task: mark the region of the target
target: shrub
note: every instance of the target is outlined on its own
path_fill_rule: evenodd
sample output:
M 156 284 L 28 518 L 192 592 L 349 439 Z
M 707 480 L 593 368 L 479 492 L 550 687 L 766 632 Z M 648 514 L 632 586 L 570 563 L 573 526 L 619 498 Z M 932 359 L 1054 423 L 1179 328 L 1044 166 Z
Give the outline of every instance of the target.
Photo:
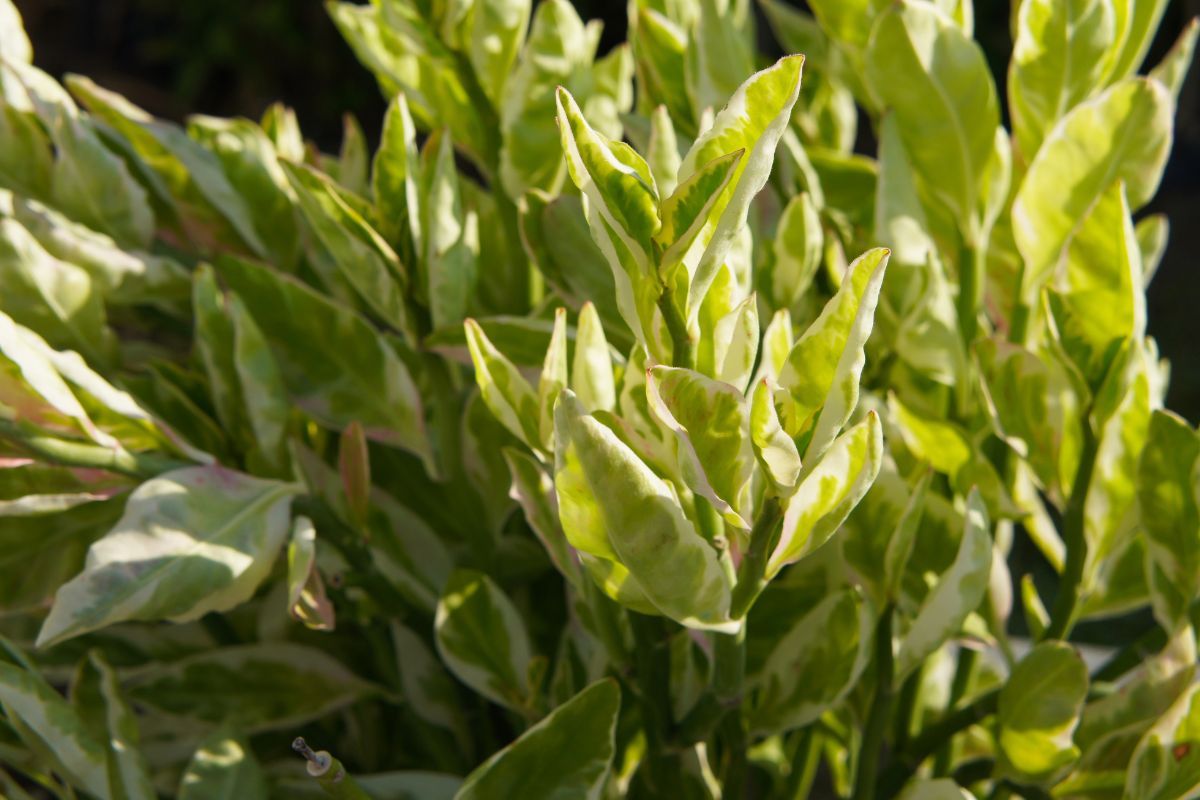
M 284 105 L 255 121 L 194 116 L 180 129 L 78 75 L 60 84 L 36 68 L 14 7 L 0 4 L 0 367 L 0 491 L 0 780 L 9 796 L 238 798 L 903 797 L 1185 798 L 1200 792 L 1193 621 L 1200 588 L 1200 432 L 1162 407 L 1168 372 L 1146 330 L 1144 292 L 1166 244 L 1166 219 L 1135 215 L 1153 196 L 1170 149 L 1174 102 L 1197 40 L 1194 22 L 1162 63 L 1137 76 L 1166 0 L 1023 0 L 1014 16 L 1006 130 L 967 1 L 812 2 L 814 17 L 771 0 L 762 9 L 790 56 L 756 72 L 754 17 L 746 0 L 633 0 L 628 43 L 599 56 L 599 32 L 563 0 L 379 0 L 370 6 L 331 1 L 328 11 L 391 102 L 375 153 L 352 118 L 337 156 L 317 152 Z M 1075 624 L 1151 608 L 1153 628 L 1089 664 L 1070 641 Z M 1011 549 L 1028 539 L 1058 575 L 1049 587 L 1022 575 L 1014 614 Z M 861 113 L 879 144 L 875 158 L 852 153 Z

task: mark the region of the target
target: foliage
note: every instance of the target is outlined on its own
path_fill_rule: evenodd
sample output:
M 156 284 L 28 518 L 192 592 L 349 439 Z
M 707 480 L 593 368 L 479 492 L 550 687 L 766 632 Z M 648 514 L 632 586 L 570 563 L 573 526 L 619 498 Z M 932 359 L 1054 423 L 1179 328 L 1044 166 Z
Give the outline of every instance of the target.
M 953 797 L 1188 798 L 1200 790 L 1194 624 L 1200 587 L 1200 431 L 1162 407 L 1168 372 L 1147 332 L 1144 296 L 1168 234 L 1165 218 L 1136 215 L 1155 194 L 1171 145 L 1174 101 L 1195 49 L 1195 23 L 1163 63 L 1137 75 L 1165 2 L 1023 0 L 1014 16 L 1006 130 L 1000 97 L 974 38 L 971 0 L 812 1 L 812 16 L 772 0 L 762 10 L 791 56 L 761 64 L 748 0 L 630 0 L 629 43 L 599 54 L 600 31 L 565 0 L 377 0 L 369 6 L 331 0 L 327 10 L 390 102 L 376 151 L 351 119 L 339 154 L 321 154 L 282 104 L 258 121 L 197 116 L 178 128 L 81 76 L 58 82 L 36 68 L 16 10 L 0 2 L 0 457 L 0 783 L 11 797 L 185 798 Z M 1097 667 L 1071 644 L 1076 624 L 1149 607 L 1156 626 Z M 1009 557 L 1018 536 L 1030 539 L 1059 574 L 1049 611 L 1027 575 L 1014 614 Z M 875 157 L 852 153 L 861 112 L 879 141 Z

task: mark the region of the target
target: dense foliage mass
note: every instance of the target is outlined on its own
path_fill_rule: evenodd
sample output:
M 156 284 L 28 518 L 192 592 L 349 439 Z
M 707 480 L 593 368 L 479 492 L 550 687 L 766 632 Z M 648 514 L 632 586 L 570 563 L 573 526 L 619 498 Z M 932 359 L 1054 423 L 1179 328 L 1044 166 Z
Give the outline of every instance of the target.
M 1016 5 L 1007 89 L 1011 131 L 973 31 L 971 0 L 812 0 L 812 17 L 776 0 L 761 7 L 791 57 L 760 64 L 749 0 L 630 0 L 629 43 L 598 55 L 599 31 L 563 0 L 331 1 L 327 10 L 391 102 L 376 152 L 352 118 L 337 156 L 317 152 L 284 105 L 256 121 L 195 116 L 181 129 L 78 75 L 61 84 L 36 68 L 16 10 L 0 0 L 0 783 L 7 797 L 188 798 L 891 798 L 1186 798 L 1200 793 L 1200 713 L 1193 625 L 1200 593 L 1200 432 L 1161 406 L 1169 372 L 1146 333 L 1144 292 L 1167 242 L 1167 220 L 1135 214 L 1153 197 L 1170 150 L 1175 99 L 1196 45 L 1196 24 L 1149 74 L 1137 75 L 1166 0 L 1026 0 Z M 1075 624 L 1148 608 L 1156 626 L 1089 664 L 1070 642 Z M 1059 574 L 1053 587 L 1009 574 L 1010 549 L 1024 536 Z M 879 142 L 875 158 L 851 153 L 861 119 Z

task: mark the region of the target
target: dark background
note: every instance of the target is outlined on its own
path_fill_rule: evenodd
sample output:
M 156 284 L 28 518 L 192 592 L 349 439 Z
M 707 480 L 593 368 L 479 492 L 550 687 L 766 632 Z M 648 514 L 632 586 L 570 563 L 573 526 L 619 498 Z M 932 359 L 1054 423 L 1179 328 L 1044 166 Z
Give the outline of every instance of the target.
M 179 120 L 190 112 L 257 118 L 270 102 L 279 99 L 296 109 L 304 132 L 327 150 L 337 150 L 343 112 L 355 113 L 370 137 L 376 137 L 385 107 L 371 75 L 360 66 L 331 23 L 320 0 L 16 0 L 33 43 L 36 64 L 58 77 L 67 72 L 84 73 L 158 116 Z M 1200 269 L 1200 107 L 1200 69 L 1193 68 L 1181 97 L 1174 151 L 1159 194 L 1146 213 L 1163 210 L 1171 219 L 1171 238 L 1165 259 L 1149 290 L 1150 331 L 1174 366 L 1167 404 L 1194 423 L 1200 418 Z M 1009 3 L 996 0 L 976 0 L 976 33 L 995 72 L 1002 93 L 1011 44 L 1008 29 Z M 584 18 L 602 17 L 607 24 L 602 45 L 605 49 L 625 39 L 625 3 L 620 0 L 574 0 Z M 1172 0 L 1147 62 L 1153 65 L 1171 45 L 1189 18 L 1200 14 L 1200 0 Z M 760 25 L 761 47 L 767 54 L 779 52 L 764 23 Z

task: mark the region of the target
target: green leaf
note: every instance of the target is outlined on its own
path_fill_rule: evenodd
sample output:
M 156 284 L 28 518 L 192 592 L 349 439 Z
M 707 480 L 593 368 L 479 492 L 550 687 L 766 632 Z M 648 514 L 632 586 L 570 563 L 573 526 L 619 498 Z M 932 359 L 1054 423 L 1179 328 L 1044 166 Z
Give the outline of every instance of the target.
M 230 183 L 246 201 L 255 230 L 277 264 L 285 270 L 293 270 L 302 250 L 296 209 L 296 199 L 280 162 L 276 147 L 264 131 L 252 122 L 242 119 L 229 120 L 203 115 L 194 115 L 188 119 L 188 135 L 217 156 Z
M 556 439 L 555 481 L 561 524 L 570 544 L 580 551 L 617 566 L 609 591 L 626 579 L 633 580 L 636 596 L 643 597 L 663 614 L 689 627 L 735 632 L 739 623 L 728 619 L 732 580 L 721 564 L 718 552 L 703 539 L 686 517 L 671 487 L 654 473 L 611 429 L 587 414 L 572 393 L 564 391 L 555 407 Z M 615 496 L 623 500 L 619 503 L 610 502 Z
M 467 339 L 475 369 L 475 377 L 485 403 L 500 422 L 511 432 L 532 448 L 540 448 L 542 440 L 539 429 L 540 418 L 537 394 L 513 364 L 492 344 L 477 321 L 469 318 L 465 324 Z
M 741 392 L 745 389 L 757 359 L 760 334 L 757 294 L 751 294 L 716 322 L 712 329 L 712 374 L 720 381 L 733 386 Z M 708 353 L 707 347 L 700 352 Z
M 579 196 L 562 195 L 553 199 L 535 191 L 523 196 L 520 205 L 520 220 L 522 241 L 526 252 L 558 296 L 573 308 L 578 309 L 586 302 L 592 302 L 603 320 L 606 334 L 624 349 L 633 341 L 630 330 L 618 307 L 614 272 L 590 232 Z
M 1116 183 L 1104 192 L 1077 226 L 1064 251 L 1049 304 L 1063 347 L 1091 385 L 1098 385 L 1107 371 L 1119 343 L 1129 338 L 1139 341 L 1145 332 L 1146 316 L 1141 255 L 1123 185 Z
M 7 145 L 0 152 L 0 184 L 23 195 L 44 198 L 51 196 L 54 158 L 50 141 L 34 113 L 19 109 L 7 103 L 0 103 L 0 131 Z
M 129 677 L 128 684 L 131 697 L 138 704 L 166 714 L 171 718 L 218 726 L 225 725 L 244 734 L 292 729 L 330 714 L 378 691 L 375 687 L 354 675 L 339 661 L 320 649 L 287 642 L 267 642 L 210 649 L 175 661 L 155 663 Z
M 265 775 L 245 742 L 225 733 L 221 732 L 212 736 L 197 749 L 180 780 L 178 795 L 179 800 L 217 800 L 234 797 L 250 800 L 268 800 L 268 785 Z
M 1020 4 L 1008 89 L 1017 145 L 1027 161 L 1032 160 L 1048 130 L 1069 111 L 1098 88 L 1106 69 L 1105 56 L 1115 39 L 1113 5 L 1107 0 L 1031 0 Z
M 874 92 L 895 116 L 901 140 L 923 187 L 957 219 L 966 241 L 977 241 L 980 225 L 976 209 L 992 154 L 1000 114 L 995 89 L 982 49 L 957 25 L 929 3 L 906 1 L 890 6 L 874 24 L 866 54 L 866 75 Z
M 751 201 L 765 185 L 775 158 L 775 149 L 788 124 L 800 90 L 803 56 L 789 56 L 746 79 L 716 116 L 712 125 L 700 135 L 685 156 L 679 172 L 681 184 L 715 158 L 741 150 L 747 154 L 738 161 L 728 187 L 707 215 L 714 226 L 699 261 L 688 270 L 692 275 L 688 298 L 689 318 L 693 318 L 735 241 L 745 227 Z
M 1143 267 L 1144 283 L 1148 286 L 1162 261 L 1168 243 L 1170 227 L 1169 222 L 1165 214 L 1154 214 L 1143 217 L 1135 226 L 1135 232 L 1141 252 L 1141 259 Z
M 588 302 L 581 308 L 576 332 L 574 357 L 572 363 L 570 384 L 572 389 L 589 413 L 599 410 L 612 410 L 616 402 L 612 363 L 602 325 L 594 305 Z
M 400 92 L 388 106 L 384 119 L 380 142 L 372 163 L 372 190 L 378 212 L 380 229 L 391 244 L 396 245 L 406 237 L 411 237 L 414 245 L 420 246 L 420 201 L 417 187 L 420 168 L 415 126 L 404 94 Z
M 927 470 L 922 474 L 912 491 L 893 532 L 888 540 L 884 556 L 883 587 L 887 597 L 897 600 L 901 591 L 901 586 L 909 560 L 915 547 L 927 491 L 932 479 L 932 472 Z
M 31 199 L 13 196 L 12 216 L 34 236 L 43 249 L 56 258 L 84 269 L 91 278 L 94 289 L 108 306 L 141 304 L 155 306 L 177 316 L 183 316 L 191 279 L 186 268 L 171 258 L 139 250 L 124 249 L 111 237 L 71 220 L 53 208 Z
M 125 137 L 138 155 L 156 174 L 164 189 L 178 205 L 180 220 L 189 236 L 204 249 L 224 240 L 245 246 L 254 255 L 266 257 L 268 252 L 251 223 L 253 217 L 245 201 L 228 181 L 217 157 L 192 140 L 178 127 L 155 119 L 117 94 L 101 88 L 84 76 L 67 76 L 67 85 L 95 115 Z
M 1034 470 L 1042 486 L 1065 497 L 1074 477 L 1083 435 L 1079 400 L 1071 385 L 1067 368 L 1059 359 L 1048 353 L 1041 356 L 1029 350 L 994 339 L 976 342 L 976 350 L 982 373 L 987 402 L 1003 438 Z
M 537 388 L 539 412 L 539 433 L 541 442 L 549 443 L 553 441 L 553 409 L 559 393 L 568 386 L 568 351 L 567 344 L 566 309 L 558 308 L 555 313 L 554 326 L 550 342 L 547 347 Z M 606 365 L 610 378 L 612 373 L 611 365 Z M 580 358 L 577 349 L 576 358 Z M 604 360 L 608 361 L 607 352 Z
M 108 328 L 102 297 L 88 272 L 82 268 L 54 257 L 15 219 L 0 219 L 0 279 L 6 288 L 0 305 L 6 313 L 19 323 L 35 330 L 53 347 L 78 351 L 96 363 L 102 364 L 111 361 L 115 338 Z
M 49 133 L 57 153 L 51 175 L 52 199 L 64 213 L 90 227 L 108 234 L 124 246 L 143 247 L 154 237 L 155 219 L 146 192 L 133 178 L 125 162 L 107 149 L 90 120 L 83 117 L 68 94 L 49 76 L 33 67 L 7 63 L 27 92 L 38 117 Z
M 297 281 L 252 263 L 223 256 L 218 262 L 218 272 L 244 302 L 271 346 L 292 399 L 321 423 L 338 431 L 355 420 L 361 423 L 370 439 L 405 449 L 421 457 L 429 467 L 432 463 L 432 454 L 425 430 L 422 402 L 408 368 L 393 346 L 357 314 L 328 300 Z M 321 337 L 311 336 L 311 320 L 324 320 Z
M 471 13 L 469 58 L 476 74 L 483 85 L 485 93 L 495 102 L 501 98 L 526 30 L 530 14 L 530 0 L 482 0 L 475 4 Z
M 286 174 L 299 200 L 298 204 L 313 231 L 332 257 L 340 273 L 355 290 L 362 301 L 385 322 L 401 331 L 410 332 L 411 324 L 403 293 L 407 278 L 398 258 L 389 246 L 347 202 L 341 192 L 329 178 L 306 166 L 285 164 Z
M 1123 681 L 1122 690 L 1089 702 L 1084 708 L 1073 739 L 1082 753 L 1079 764 L 1063 784 L 1067 785 L 1093 777 L 1116 774 L 1122 783 L 1134 750 L 1145 732 L 1165 715 L 1178 698 L 1186 692 L 1196 672 L 1196 649 L 1194 636 L 1190 628 L 1184 627 L 1179 630 L 1164 650 L 1148 658 Z
M 1114 44 L 1107 62 L 1107 82 L 1116 82 L 1137 71 L 1150 47 L 1159 24 L 1167 6 L 1166 0 L 1114 0 L 1115 18 L 1115 31 Z
M 693 135 L 696 131 L 696 114 L 692 94 L 687 85 L 687 58 L 688 36 L 683 26 L 648 3 L 637 3 L 635 15 L 631 8 L 629 40 L 633 48 L 636 63 L 639 92 L 645 94 L 644 104 L 649 107 L 665 106 L 674 125 L 683 135 Z
M 1200 686 L 1193 684 L 1155 723 L 1142 738 L 1133 754 L 1125 783 L 1125 797 L 1153 800 L 1171 800 L 1193 796 L 1200 787 Z
M 414 632 L 394 621 L 391 626 L 392 637 L 404 700 L 418 717 L 434 725 L 459 734 L 462 726 L 461 713 L 461 698 L 454 682 L 425 641 Z
M 743 492 L 752 473 L 754 461 L 749 434 L 750 421 L 749 409 L 741 392 L 731 385 L 713 380 L 687 369 L 655 366 L 648 372 L 647 393 L 651 409 L 662 424 L 675 433 L 677 456 L 683 477 L 691 490 L 706 498 L 729 523 L 745 531 L 751 526 L 737 511 L 744 506 Z
M 478 217 L 474 212 L 464 210 L 451 142 L 448 136 L 436 135 L 427 142 L 423 155 L 421 219 L 421 245 L 423 249 L 420 265 L 419 281 L 435 328 L 452 327 L 462 323 L 475 285 L 479 250 Z
M 761 671 L 754 676 L 750 716 L 750 727 L 758 733 L 781 732 L 807 725 L 838 704 L 856 684 L 869 659 L 872 621 L 867 604 L 855 591 L 848 589 L 827 596 L 773 643 L 773 648 Z
M 1198 36 L 1200 36 L 1200 19 L 1193 17 L 1187 24 L 1176 43 L 1171 50 L 1155 68 L 1150 71 L 1149 76 L 1166 86 L 1175 102 L 1178 103 L 1180 93 L 1193 61 Z
M 880 122 L 878 155 L 879 169 L 875 208 L 875 236 L 883 244 L 891 249 L 895 259 L 901 264 L 913 265 L 926 263 L 937 248 L 930 231 L 927 216 L 922 206 L 917 186 L 917 177 L 910 162 L 900 130 L 900 123 L 896 114 L 887 112 Z
M 230 298 L 228 304 L 233 330 L 233 358 L 247 419 L 253 434 L 262 463 L 275 476 L 288 475 L 287 435 L 290 407 L 287 401 L 287 391 L 277 363 L 263 335 L 241 299 L 235 295 Z
M 216 417 L 231 435 L 237 435 L 247 425 L 239 375 L 234 357 L 235 345 L 235 333 L 227 299 L 219 287 L 212 266 L 200 263 L 193 274 L 192 299 L 192 312 L 194 320 L 194 347 L 205 372 Z
M 527 685 L 532 653 L 528 634 L 519 613 L 500 588 L 482 573 L 460 569 L 451 574 L 438 605 L 435 626 L 437 647 L 442 659 L 455 675 L 474 690 L 496 703 L 518 711 L 527 712 L 531 710 L 537 687 Z
M 33 671 L 26 658 L 5 641 L 0 642 L 9 653 L 16 653 L 17 663 L 0 655 L 0 706 L 7 721 L 31 747 L 47 756 L 58 771 L 74 785 L 94 793 L 101 798 L 109 798 L 105 747 L 87 728 L 75 709 L 39 675 Z
M 722 200 L 723 194 L 731 182 L 744 155 L 745 150 L 736 150 L 726 155 L 720 156 L 703 165 L 680 183 L 662 203 L 660 209 L 663 225 L 655 239 L 667 249 L 658 268 L 664 277 L 669 277 L 676 266 L 684 260 L 697 238 L 709 223 L 713 211 Z
M 650 134 L 647 149 L 647 161 L 660 193 L 669 197 L 674 192 L 678 182 L 678 174 L 682 159 L 675 129 L 666 105 L 658 105 L 650 116 Z
M 1003 773 L 1025 780 L 1046 784 L 1053 782 L 1081 753 L 1072 740 L 1088 690 L 1088 669 L 1081 656 L 1068 644 L 1061 642 L 1043 642 L 1030 651 L 1014 668 L 999 696 L 997 708 L 998 745 Z
M 154 800 L 157 796 L 151 782 L 148 764 L 139 750 L 139 734 L 137 721 L 123 695 L 115 672 L 99 650 L 92 650 L 80 665 L 72 691 L 72 699 L 98 740 L 106 742 L 108 770 L 108 787 L 112 797 L 130 800 Z
M 773 249 L 775 260 L 772 276 L 772 296 L 777 307 L 792 308 L 810 287 L 820 265 L 824 251 L 824 237 L 817 209 L 808 192 L 801 192 L 790 199 L 782 212 L 775 235 Z
M 576 558 L 561 528 L 554 485 L 550 475 L 544 467 L 530 455 L 512 448 L 506 448 L 503 453 L 512 477 L 512 486 L 510 494 L 521 506 L 527 521 L 545 548 L 556 569 L 582 593 L 583 588 L 578 582 L 581 575 Z
M 590 203 L 599 204 L 603 220 L 618 231 L 625 245 L 645 255 L 650 251 L 650 239 L 657 234 L 661 226 L 658 210 L 658 194 L 644 160 L 623 143 L 607 139 L 588 124 L 574 97 L 561 87 L 556 96 L 558 117 L 569 170 L 573 180 Z
M 22 18 L 19 11 L 10 0 L 4 0 L 0 5 L 0 57 L 9 61 L 23 62 L 27 64 L 32 62 L 32 47 L 25 32 Z
M 967 789 L 960 787 L 952 778 L 942 778 L 940 779 L 916 779 L 906 785 L 904 791 L 898 795 L 898 800 L 970 800 L 974 796 Z
M 1151 421 L 1152 404 L 1150 367 L 1139 344 L 1131 341 L 1126 345 L 1125 352 L 1116 359 L 1106 383 L 1100 390 L 1093 413 L 1098 443 L 1092 476 L 1084 506 L 1084 535 L 1088 545 L 1083 580 L 1084 587 L 1102 586 L 1110 572 L 1120 563 L 1118 557 L 1133 538 L 1139 538 L 1138 481 L 1139 461 L 1147 447 L 1147 434 Z M 1105 401 L 1105 397 L 1112 397 L 1111 406 Z
M 343 138 L 336 163 L 336 178 L 339 185 L 352 194 L 362 196 L 366 194 L 367 186 L 367 147 L 362 129 L 354 115 L 346 112 L 343 116 Z
M 502 102 L 498 104 L 502 138 L 500 175 L 503 186 L 510 196 L 518 197 L 531 187 L 555 193 L 560 187 L 564 174 L 559 131 L 554 123 L 555 91 L 558 86 L 572 86 L 574 77 L 592 63 L 598 42 L 572 5 L 564 0 L 549 0 L 537 4 L 532 25 L 515 69 L 507 77 Z
M 482 800 L 501 797 L 519 797 L 531 800 L 549 800 L 567 796 L 598 800 L 607 778 L 614 753 L 614 738 L 621 693 L 615 680 L 606 679 L 591 685 L 528 730 L 512 744 L 495 754 L 469 775 L 454 800 Z
M 851 264 L 837 293 L 792 348 L 779 377 L 779 384 L 789 391 L 794 401 L 785 418 L 785 428 L 793 435 L 808 430 L 812 431 L 805 453 L 806 460 L 818 458 L 830 445 L 857 406 L 861 373 L 865 362 L 865 344 L 871 330 L 889 255 L 889 250 L 877 248 L 862 255 Z
M 131 494 L 122 517 L 104 538 L 92 546 L 85 571 L 59 589 L 53 607 L 38 636 L 39 648 L 118 622 L 130 620 L 193 620 L 210 611 L 225 611 L 246 601 L 269 572 L 275 555 L 287 534 L 288 505 L 298 486 L 255 478 L 217 466 L 179 468 L 146 482 Z
M 1139 209 L 1155 194 L 1169 152 L 1172 132 L 1172 103 L 1164 86 L 1150 79 L 1130 79 L 1075 107 L 1049 133 L 1030 166 L 1014 200 L 1012 219 L 1014 238 L 1025 265 L 1021 283 L 1023 300 L 1031 306 L 1055 269 L 1078 224 L 1117 180 L 1124 182 L 1131 211 Z
M 863 421 L 852 427 L 836 439 L 817 461 L 809 463 L 802 471 L 794 492 L 788 497 L 783 520 L 781 537 L 770 559 L 767 575 L 772 577 L 785 565 L 795 561 L 816 550 L 834 534 L 866 493 L 878 474 L 883 456 L 882 433 L 878 415 L 871 410 Z
M 939 577 L 937 584 L 924 600 L 915 618 L 901 642 L 897 656 L 896 674 L 900 680 L 949 639 L 957 634 L 968 615 L 978 607 L 986 594 L 993 555 L 992 539 L 989 532 L 986 512 L 979 490 L 973 490 L 968 497 L 963 534 L 955 560 L 949 569 Z
M 1189 604 L 1200 591 L 1200 483 L 1196 480 L 1200 472 L 1200 434 L 1181 418 L 1167 411 L 1156 410 L 1150 420 L 1148 436 L 1139 463 L 1136 477 L 1137 499 L 1148 547 L 1147 567 L 1156 615 L 1163 626 L 1170 631 L 1187 621 Z
M 298 515 L 293 522 L 291 536 L 287 550 L 287 579 L 288 613 L 292 618 L 301 622 L 310 629 L 330 631 L 335 627 L 334 610 L 326 595 L 324 584 L 316 566 L 316 531 L 310 519 Z
M 754 386 L 750 411 L 750 433 L 755 455 L 760 465 L 771 478 L 777 490 L 785 492 L 794 486 L 802 467 L 799 453 L 794 442 L 782 428 L 773 398 L 774 390 L 773 384 L 769 378 L 765 377 Z

